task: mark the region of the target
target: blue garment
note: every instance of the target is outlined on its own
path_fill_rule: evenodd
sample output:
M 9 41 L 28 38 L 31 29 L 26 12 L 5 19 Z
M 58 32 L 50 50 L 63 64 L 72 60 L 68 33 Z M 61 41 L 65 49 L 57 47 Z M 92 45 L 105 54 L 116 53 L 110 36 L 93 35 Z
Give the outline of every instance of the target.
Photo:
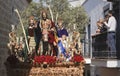
M 57 31 L 58 37 L 62 37 L 62 35 L 64 35 L 68 36 L 68 33 L 66 29 L 64 28 L 62 29 L 60 29 Z
M 61 49 L 59 49 L 64 56 L 66 56 L 66 51 L 62 43 L 62 41 L 59 41 L 58 43 L 58 47 Z
M 116 52 L 116 46 L 115 37 L 115 33 L 111 33 L 113 32 L 107 34 L 109 35 L 107 37 L 108 41 L 108 47 L 110 48 L 110 52 Z

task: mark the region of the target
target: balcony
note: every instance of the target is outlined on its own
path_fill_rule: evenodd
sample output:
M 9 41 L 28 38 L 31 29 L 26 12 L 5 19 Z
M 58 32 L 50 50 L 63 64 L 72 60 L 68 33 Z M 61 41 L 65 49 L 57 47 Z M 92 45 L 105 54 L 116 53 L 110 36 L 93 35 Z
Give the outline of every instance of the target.
M 92 38 L 92 55 L 91 64 L 94 65 L 98 66 L 99 67 L 103 67 L 114 68 L 118 68 L 119 67 L 120 69 L 120 60 L 118 60 L 116 54 L 118 52 L 112 52 L 112 54 L 109 50 L 107 42 L 107 32 L 105 32 L 105 33 L 93 35 Z
M 92 38 L 92 52 L 93 58 L 98 59 L 98 58 L 103 59 L 110 59 L 113 58 L 111 59 L 116 58 L 116 52 L 112 52 L 112 54 L 109 50 L 107 42 L 107 32 L 105 32 L 105 33 L 93 35 Z

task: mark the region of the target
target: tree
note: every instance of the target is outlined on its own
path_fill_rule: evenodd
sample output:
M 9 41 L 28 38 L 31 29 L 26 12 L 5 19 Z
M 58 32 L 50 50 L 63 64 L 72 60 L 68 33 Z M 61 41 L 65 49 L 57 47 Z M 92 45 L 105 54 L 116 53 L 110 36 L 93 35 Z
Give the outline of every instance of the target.
M 27 9 L 22 12 L 20 12 L 22 19 L 22 20 L 25 30 L 28 26 L 28 21 L 30 16 L 35 16 L 35 18 L 37 21 L 40 16 L 40 11 L 41 11 L 43 7 L 41 6 L 43 6 L 42 3 L 39 3 L 31 2 L 28 7 Z M 18 24 L 17 31 L 17 35 L 20 36 L 22 35 L 22 29 L 20 25 L 21 24 Z
M 88 20 L 87 16 L 82 6 L 76 7 L 71 7 L 71 6 L 68 1 L 69 0 L 40 0 L 39 3 L 31 2 L 31 3 L 25 11 L 23 12 L 22 12 L 21 16 L 22 14 L 22 18 L 25 28 L 26 28 L 28 24 L 28 20 L 31 15 L 35 16 L 35 17 L 37 21 L 40 17 L 40 11 L 45 10 L 47 11 L 48 15 L 49 18 L 53 18 L 53 21 L 56 23 L 59 18 L 63 20 L 64 22 L 65 27 L 68 29 L 73 30 L 73 26 L 74 27 L 76 28 L 74 29 L 80 32 L 82 32 L 84 27 L 85 27 L 86 24 L 87 26 Z

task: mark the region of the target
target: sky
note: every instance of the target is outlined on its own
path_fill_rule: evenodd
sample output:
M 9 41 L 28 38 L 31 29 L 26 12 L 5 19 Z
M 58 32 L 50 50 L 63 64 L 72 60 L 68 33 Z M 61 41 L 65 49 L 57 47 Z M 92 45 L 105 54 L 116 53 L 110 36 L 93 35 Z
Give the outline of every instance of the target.
M 85 0 L 69 0 L 71 1 L 70 4 L 74 7 L 81 5 Z M 39 0 L 38 0 L 34 0 L 32 1 L 39 2 Z
M 69 3 L 74 7 L 79 6 L 83 4 L 85 0 L 74 0 L 71 2 Z
M 39 2 L 39 0 L 38 0 L 34 0 L 32 1 Z

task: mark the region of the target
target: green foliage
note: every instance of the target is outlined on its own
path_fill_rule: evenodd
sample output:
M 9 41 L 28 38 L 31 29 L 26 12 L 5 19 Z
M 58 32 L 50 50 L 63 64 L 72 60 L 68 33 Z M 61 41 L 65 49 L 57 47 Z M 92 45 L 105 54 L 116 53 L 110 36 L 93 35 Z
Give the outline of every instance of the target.
M 48 6 L 49 4 L 52 11 L 54 20 L 56 22 L 57 22 L 56 18 L 57 14 L 58 16 L 57 20 L 58 18 L 59 20 L 59 18 L 63 20 L 64 22 L 65 27 L 68 29 L 73 30 L 73 25 L 77 26 L 76 27 L 75 31 L 76 30 L 80 32 L 82 32 L 85 30 L 83 29 L 88 23 L 88 19 L 86 14 L 82 6 L 76 7 L 71 7 L 68 1 L 69 0 L 41 0 L 37 3 L 33 2 L 32 1 L 26 10 L 22 12 L 22 20 L 25 27 L 26 29 L 28 26 L 28 20 L 31 15 L 35 16 L 35 17 L 37 21 L 40 17 L 41 12 L 42 10 L 46 10 L 48 14 L 49 18 L 51 18 L 50 12 L 49 11 Z

